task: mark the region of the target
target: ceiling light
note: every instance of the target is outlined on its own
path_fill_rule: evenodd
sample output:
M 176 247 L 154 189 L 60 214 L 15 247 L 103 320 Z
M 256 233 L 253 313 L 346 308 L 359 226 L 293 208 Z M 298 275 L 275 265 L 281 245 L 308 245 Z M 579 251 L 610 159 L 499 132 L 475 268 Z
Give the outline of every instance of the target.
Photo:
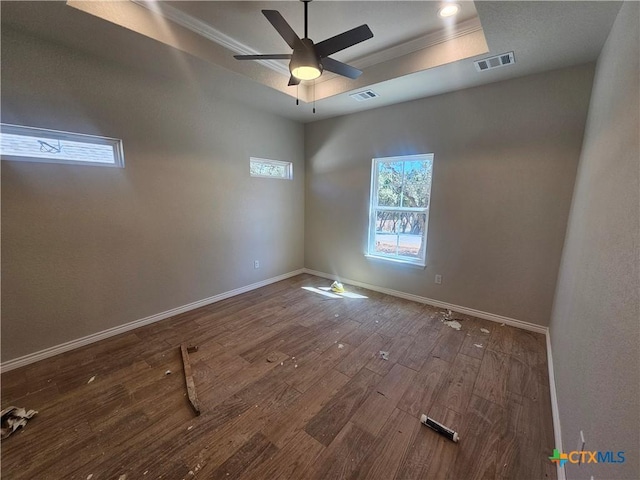
M 446 18 L 454 16 L 458 13 L 460 9 L 459 5 L 455 4 L 447 4 L 439 9 L 438 11 L 438 15 L 443 18 Z
M 322 73 L 323 67 L 316 54 L 311 41 L 305 38 L 301 40 L 304 46 L 305 47 L 294 49 L 289 67 L 291 74 L 296 78 L 300 80 L 312 80 L 318 78 Z
M 318 78 L 322 73 L 317 66 L 309 65 L 302 65 L 291 69 L 291 74 L 295 77 L 300 80 L 312 80 Z

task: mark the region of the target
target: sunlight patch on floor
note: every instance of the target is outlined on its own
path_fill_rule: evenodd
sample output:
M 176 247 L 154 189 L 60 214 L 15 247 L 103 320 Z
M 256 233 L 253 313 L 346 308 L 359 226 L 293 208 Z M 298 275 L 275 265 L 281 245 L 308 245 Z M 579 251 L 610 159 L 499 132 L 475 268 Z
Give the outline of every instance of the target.
M 317 288 L 313 287 L 300 287 L 308 291 L 314 292 L 331 298 L 344 298 L 365 299 L 369 297 L 351 292 L 342 292 L 340 293 L 331 291 L 331 287 L 321 287 Z

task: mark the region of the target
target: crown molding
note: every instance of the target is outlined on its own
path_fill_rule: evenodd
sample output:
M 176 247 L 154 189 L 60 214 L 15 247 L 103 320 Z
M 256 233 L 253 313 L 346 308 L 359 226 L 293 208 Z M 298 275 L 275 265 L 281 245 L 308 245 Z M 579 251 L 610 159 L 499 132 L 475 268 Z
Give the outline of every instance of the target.
M 446 30 L 437 31 L 391 47 L 359 58 L 350 62 L 349 63 L 357 68 L 362 69 L 421 50 L 482 30 L 482 26 L 478 17 L 476 17 L 455 25 L 455 29 L 450 31 Z
M 181 26 L 196 34 L 201 36 L 230 50 L 237 54 L 246 55 L 254 55 L 262 53 L 255 50 L 244 44 L 221 32 L 210 25 L 176 8 L 161 2 L 138 0 L 129 0 L 132 2 Z M 258 60 L 259 63 L 284 76 L 289 77 L 290 73 L 286 66 L 274 60 Z

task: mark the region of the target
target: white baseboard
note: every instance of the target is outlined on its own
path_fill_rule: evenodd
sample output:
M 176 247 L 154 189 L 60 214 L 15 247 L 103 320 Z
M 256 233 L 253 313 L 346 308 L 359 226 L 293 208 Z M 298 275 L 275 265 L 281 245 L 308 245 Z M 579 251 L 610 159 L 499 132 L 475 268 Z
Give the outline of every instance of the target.
M 519 328 L 530 331 L 543 334 L 547 333 L 548 328 L 543 326 L 515 319 L 470 308 L 448 303 L 420 296 L 352 280 L 326 273 L 304 268 L 304 272 L 313 275 L 333 280 L 338 280 L 345 283 L 397 297 L 406 299 L 440 308 L 447 309 L 460 313 L 495 322 L 502 323 Z
M 550 334 L 547 329 L 546 336 L 547 358 L 551 402 L 554 434 L 554 439 L 555 447 L 558 451 L 563 452 L 560 421 L 558 403 L 552 354 Z M 557 480 L 566 480 L 565 468 L 558 463 L 557 466 Z
M 205 306 L 282 280 L 304 273 L 304 268 L 258 282 L 197 301 L 115 327 L 58 345 L 5 362 L 0 365 L 0 373 L 6 372 L 86 345 L 159 321 L 166 319 L 179 314 Z

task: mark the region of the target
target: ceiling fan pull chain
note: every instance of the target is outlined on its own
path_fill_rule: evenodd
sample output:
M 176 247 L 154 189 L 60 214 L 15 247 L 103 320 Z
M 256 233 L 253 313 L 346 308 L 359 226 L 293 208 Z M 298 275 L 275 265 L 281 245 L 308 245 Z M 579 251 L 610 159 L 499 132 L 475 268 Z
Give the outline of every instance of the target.
M 299 84 L 297 84 L 296 87 L 296 104 L 298 107 L 299 103 Z
M 315 88 L 316 84 L 315 79 L 313 82 L 313 114 L 317 113 L 316 112 L 315 104 L 316 102 Z

